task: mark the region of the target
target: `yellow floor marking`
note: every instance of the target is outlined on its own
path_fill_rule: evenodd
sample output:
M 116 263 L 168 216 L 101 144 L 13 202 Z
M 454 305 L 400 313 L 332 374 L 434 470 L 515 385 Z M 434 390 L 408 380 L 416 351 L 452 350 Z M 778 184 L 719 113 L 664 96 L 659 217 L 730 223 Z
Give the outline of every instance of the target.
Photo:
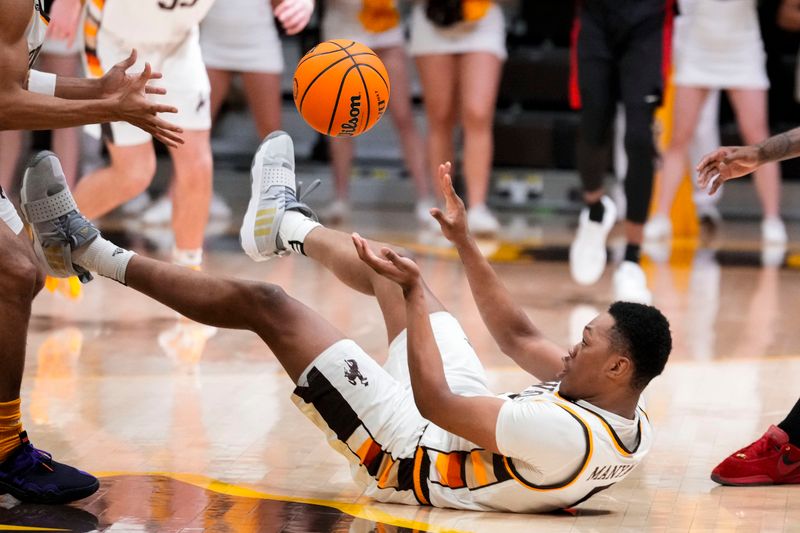
M 13 525 L 6 525 L 0 524 L 0 531 L 69 531 L 68 529 L 52 528 L 46 528 L 32 527 Z
M 466 533 L 462 531 L 439 527 L 434 525 L 395 516 L 366 504 L 347 503 L 339 501 L 270 494 L 244 487 L 226 483 L 198 474 L 163 472 L 142 472 L 116 471 L 114 472 L 92 472 L 98 478 L 121 476 L 159 476 L 166 477 L 221 494 L 240 497 L 317 505 L 338 509 L 342 512 L 358 518 L 414 530 L 420 530 L 438 533 Z

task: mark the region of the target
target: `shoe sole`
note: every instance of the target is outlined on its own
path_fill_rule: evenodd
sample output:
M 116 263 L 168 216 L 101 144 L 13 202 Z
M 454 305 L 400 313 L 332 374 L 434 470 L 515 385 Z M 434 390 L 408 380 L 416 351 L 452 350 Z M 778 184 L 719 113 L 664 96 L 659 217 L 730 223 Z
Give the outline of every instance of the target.
M 255 239 L 255 228 L 256 216 L 260 199 L 261 185 L 260 180 L 253 179 L 253 171 L 256 164 L 257 157 L 262 148 L 270 139 L 269 135 L 267 138 L 262 141 L 255 153 L 251 167 L 251 197 L 240 230 L 240 245 L 247 255 L 253 260 L 257 262 L 262 262 L 270 260 L 271 256 L 266 257 L 260 254 Z
M 766 476 L 752 476 L 743 478 L 729 479 L 723 478 L 717 475 L 713 474 L 710 477 L 713 481 L 721 485 L 728 486 L 767 486 L 781 484 L 775 482 L 770 478 Z
M 99 480 L 96 480 L 95 483 L 89 486 L 63 491 L 58 496 L 52 497 L 40 497 L 29 494 L 3 482 L 0 482 L 0 494 L 5 493 L 10 494 L 17 499 L 24 503 L 56 505 L 67 504 L 87 497 L 93 494 L 98 490 L 100 485 Z

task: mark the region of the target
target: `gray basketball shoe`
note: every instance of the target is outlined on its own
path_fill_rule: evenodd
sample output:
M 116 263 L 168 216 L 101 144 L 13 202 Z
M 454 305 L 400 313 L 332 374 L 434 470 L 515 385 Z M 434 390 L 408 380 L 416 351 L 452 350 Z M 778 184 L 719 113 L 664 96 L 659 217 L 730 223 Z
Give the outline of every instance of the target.
M 29 163 L 24 175 L 21 193 L 21 205 L 23 216 L 32 229 L 34 250 L 46 273 L 53 277 L 64 277 L 77 276 L 84 284 L 91 280 L 92 276 L 88 271 L 72 262 L 72 251 L 87 245 L 99 235 L 99 231 L 80 213 L 68 187 L 60 162 L 55 154 L 49 151 L 43 151 L 36 155 Z
M 255 261 L 265 261 L 277 256 L 287 255 L 292 250 L 282 240 L 279 234 L 280 225 L 286 211 L 297 211 L 317 221 L 316 214 L 301 200 L 319 184 L 319 180 L 315 181 L 303 195 L 298 199 L 299 188 L 296 184 L 293 141 L 290 136 L 282 131 L 276 131 L 269 134 L 256 151 L 251 167 L 251 198 L 240 231 L 240 243 L 246 254 Z

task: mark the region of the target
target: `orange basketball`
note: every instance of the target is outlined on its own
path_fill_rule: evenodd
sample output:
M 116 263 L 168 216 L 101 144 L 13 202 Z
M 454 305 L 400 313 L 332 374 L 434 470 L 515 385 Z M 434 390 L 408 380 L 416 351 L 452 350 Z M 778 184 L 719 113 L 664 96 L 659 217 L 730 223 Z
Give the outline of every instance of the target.
M 364 133 L 375 125 L 387 109 L 390 92 L 390 82 L 384 65 L 371 49 L 357 42 L 349 40 L 331 40 L 319 44 L 310 50 L 299 62 L 294 75 L 293 88 L 294 101 L 300 114 L 311 127 L 320 132 L 334 137 L 352 137 Z

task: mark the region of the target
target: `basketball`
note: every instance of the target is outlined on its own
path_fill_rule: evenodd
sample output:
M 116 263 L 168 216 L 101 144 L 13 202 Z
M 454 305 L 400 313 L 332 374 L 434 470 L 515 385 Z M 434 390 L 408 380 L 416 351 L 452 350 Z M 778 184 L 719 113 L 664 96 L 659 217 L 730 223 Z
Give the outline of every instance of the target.
M 371 49 L 355 41 L 338 39 L 323 42 L 314 47 L 300 60 L 294 74 L 293 87 L 294 102 L 303 119 L 316 131 L 335 137 L 352 137 L 360 135 L 372 128 L 380 119 L 387 109 L 390 93 L 390 82 L 385 66 Z

